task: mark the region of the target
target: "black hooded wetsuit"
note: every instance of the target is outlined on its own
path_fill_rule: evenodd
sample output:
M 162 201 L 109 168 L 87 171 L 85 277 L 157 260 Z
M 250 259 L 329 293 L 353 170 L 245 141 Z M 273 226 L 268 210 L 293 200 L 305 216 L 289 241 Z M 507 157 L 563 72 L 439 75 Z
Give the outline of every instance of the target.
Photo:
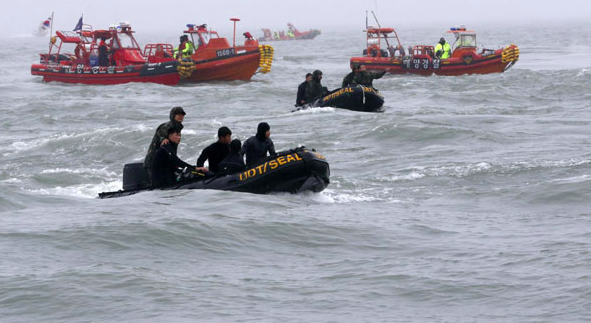
M 276 155 L 273 142 L 270 138 L 266 138 L 266 132 L 271 129 L 267 123 L 264 122 L 259 124 L 257 130 L 257 134 L 251 137 L 245 141 L 240 152 L 241 157 L 242 156 L 246 155 L 246 165 L 248 169 L 256 165 L 261 160 L 267 157 L 267 151 L 271 157 Z
M 181 160 L 177 155 L 177 145 L 173 143 L 169 143 L 158 148 L 153 160 L 152 177 L 152 187 L 157 188 L 170 186 L 177 182 L 175 172 L 182 168 L 186 167 L 193 168 L 193 166 Z
M 305 92 L 305 97 L 306 103 L 311 103 L 317 100 L 318 99 L 322 98 L 325 92 L 320 79 L 316 78 L 314 78 L 307 84 Z

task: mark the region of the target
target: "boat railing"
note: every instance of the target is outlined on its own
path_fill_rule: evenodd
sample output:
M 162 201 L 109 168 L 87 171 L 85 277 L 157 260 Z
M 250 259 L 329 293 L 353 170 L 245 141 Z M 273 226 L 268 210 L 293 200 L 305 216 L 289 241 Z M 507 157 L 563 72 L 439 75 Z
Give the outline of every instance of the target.
M 153 44 L 147 44 L 144 48 L 144 50 L 142 54 L 146 59 L 149 63 L 155 62 L 160 59 L 168 60 L 173 58 L 173 47 L 171 44 L 159 43 Z

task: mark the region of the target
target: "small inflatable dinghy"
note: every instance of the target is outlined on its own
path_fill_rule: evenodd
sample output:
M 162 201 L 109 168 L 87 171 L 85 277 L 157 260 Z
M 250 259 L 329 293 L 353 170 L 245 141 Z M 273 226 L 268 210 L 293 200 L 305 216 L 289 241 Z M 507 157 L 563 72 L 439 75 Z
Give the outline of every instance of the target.
M 178 174 L 177 183 L 169 187 L 159 188 L 164 190 L 181 189 L 211 189 L 264 194 L 275 192 L 299 193 L 306 191 L 319 192 L 325 189 L 329 183 L 330 169 L 325 157 L 319 154 L 314 150 L 301 147 L 292 150 L 279 152 L 276 156 L 268 157 L 255 167 L 237 173 L 227 174 L 220 173 L 211 175 L 199 175 L 185 171 Z M 123 190 L 99 193 L 99 198 L 109 198 L 125 196 L 154 189 L 148 186 L 147 177 L 142 162 L 125 164 L 123 172 Z
M 337 89 L 329 93 L 322 98 L 312 103 L 305 105 L 294 111 L 296 111 L 312 107 L 332 107 L 364 112 L 382 112 L 381 109 L 384 103 L 384 98 L 375 88 L 358 85 Z

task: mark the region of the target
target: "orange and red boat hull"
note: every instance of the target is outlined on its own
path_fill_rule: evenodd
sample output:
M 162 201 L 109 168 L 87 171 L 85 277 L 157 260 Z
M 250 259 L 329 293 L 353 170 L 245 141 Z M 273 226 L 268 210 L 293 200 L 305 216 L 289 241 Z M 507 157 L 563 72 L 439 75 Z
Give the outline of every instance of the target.
M 471 49 L 454 51 L 453 55 L 448 59 L 435 59 L 427 55 L 423 55 L 400 58 L 378 57 L 355 57 L 351 58 L 350 63 L 365 66 L 365 70 L 371 70 L 386 71 L 391 74 L 404 74 L 433 75 L 454 76 L 468 74 L 480 74 L 501 73 L 508 69 L 517 61 L 519 54 L 519 49 L 515 45 L 511 45 L 504 49 L 499 49 L 495 51 L 491 51 L 484 56 Z
M 81 64 L 75 66 L 60 64 L 32 64 L 31 69 L 31 75 L 43 76 L 43 81 L 47 82 L 58 81 L 56 82 L 87 84 L 108 85 L 121 84 L 133 82 L 154 83 L 168 85 L 178 85 L 180 78 L 176 68 L 177 61 L 162 62 L 162 63 L 120 66 L 100 67 L 97 66 L 93 67 Z
M 195 69 L 190 77 L 182 80 L 181 82 L 187 83 L 213 81 L 226 81 L 241 80 L 246 81 L 250 80 L 260 66 L 260 53 L 257 45 L 236 54 L 222 57 L 217 57 L 203 60 L 195 60 Z

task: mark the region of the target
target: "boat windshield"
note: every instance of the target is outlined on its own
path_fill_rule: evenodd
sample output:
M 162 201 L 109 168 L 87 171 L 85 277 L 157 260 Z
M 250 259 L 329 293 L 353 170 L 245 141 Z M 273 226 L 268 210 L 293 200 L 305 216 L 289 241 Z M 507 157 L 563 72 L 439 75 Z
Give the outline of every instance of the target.
M 201 46 L 203 45 L 201 39 L 198 35 L 195 37 L 196 34 L 190 33 L 191 41 L 196 49 Z
M 209 42 L 211 38 L 219 38 L 217 32 L 199 32 L 200 38 L 199 43 L 200 47 L 202 45 L 207 45 Z
M 476 47 L 476 35 L 472 34 L 462 34 L 464 35 L 460 35 L 460 37 L 458 41 L 457 47 Z
M 131 35 L 126 33 L 119 33 L 118 36 L 119 42 L 122 49 L 139 49 L 139 46 Z
M 91 43 L 93 38 L 91 37 L 93 36 L 87 36 L 83 34 L 80 37 L 82 42 L 85 43 Z

